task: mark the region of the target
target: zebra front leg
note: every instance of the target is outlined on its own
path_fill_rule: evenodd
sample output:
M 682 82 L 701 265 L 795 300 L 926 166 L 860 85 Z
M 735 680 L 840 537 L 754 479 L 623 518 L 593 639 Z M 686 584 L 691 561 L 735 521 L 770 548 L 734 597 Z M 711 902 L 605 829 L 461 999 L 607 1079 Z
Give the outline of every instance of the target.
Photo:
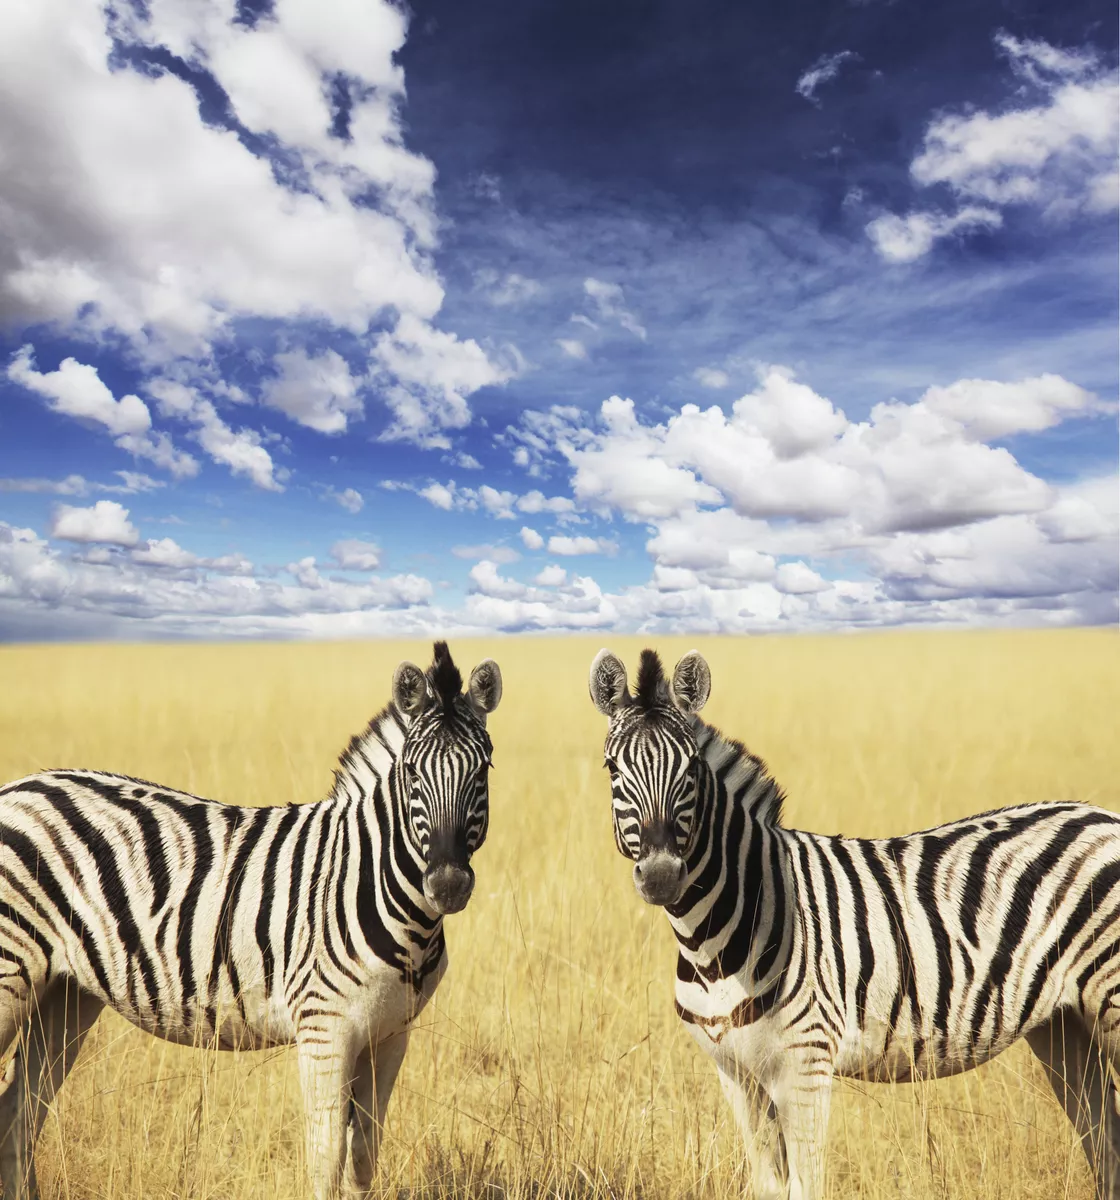
M 50 1106 L 75 1061 L 85 1037 L 103 1008 L 103 1003 L 68 980 L 59 980 L 45 992 L 30 1017 L 0 1086 L 0 1174 L 5 1200 L 34 1200 L 39 1195 L 33 1158 L 35 1144 Z
M 774 1090 L 774 1102 L 781 1128 L 787 1167 L 789 1200 L 814 1200 L 823 1194 L 826 1143 L 832 1084 L 831 1070 L 826 1074 L 821 1074 L 821 1064 L 815 1063 L 807 1066 L 800 1074 L 792 1075 Z
M 753 1078 L 732 1073 L 717 1065 L 721 1086 L 730 1105 L 742 1138 L 752 1177 L 753 1195 L 759 1200 L 784 1200 L 787 1194 L 781 1133 L 774 1108 L 769 1096 Z
M 376 1169 L 387 1106 L 407 1047 L 408 1033 L 400 1033 L 359 1054 L 353 1086 L 348 1142 L 349 1149 L 346 1172 L 346 1192 L 363 1197 L 369 1194 Z
M 1075 1128 L 1095 1177 L 1097 1200 L 1120 1200 L 1120 1116 L 1116 1111 L 1117 1092 L 1111 1078 L 1102 1047 L 1091 1037 L 1082 1020 L 1071 1012 L 1059 1012 L 1050 1021 L 1026 1034 L 1026 1040 L 1045 1068 L 1049 1082 Z
M 339 1194 L 346 1143 L 347 1113 L 355 1056 L 347 1040 L 341 1037 L 328 1037 L 321 1029 L 298 1036 L 297 1047 L 300 1077 L 305 1113 L 305 1142 L 308 1175 L 315 1200 L 336 1200 Z

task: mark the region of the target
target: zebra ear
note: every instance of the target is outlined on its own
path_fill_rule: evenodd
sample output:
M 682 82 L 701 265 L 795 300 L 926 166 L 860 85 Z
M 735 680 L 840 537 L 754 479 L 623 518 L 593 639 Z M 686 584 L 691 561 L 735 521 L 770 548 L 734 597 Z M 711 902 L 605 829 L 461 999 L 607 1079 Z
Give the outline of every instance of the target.
M 674 671 L 671 687 L 672 697 L 677 707 L 685 713 L 691 715 L 700 711 L 708 700 L 711 688 L 711 676 L 710 669 L 706 661 L 698 651 L 692 650 L 682 657 Z
M 485 659 L 476 666 L 471 674 L 468 687 L 468 696 L 473 707 L 483 715 L 494 711 L 502 698 L 503 688 L 501 672 L 497 663 L 491 659 Z
M 392 698 L 398 709 L 407 716 L 415 717 L 425 710 L 431 700 L 426 676 L 422 670 L 411 662 L 401 662 L 395 670 L 392 685 Z
M 625 667 L 619 658 L 604 648 L 596 656 L 591 665 L 589 680 L 589 689 L 592 700 L 598 710 L 608 717 L 630 702 L 630 696 L 627 684 Z

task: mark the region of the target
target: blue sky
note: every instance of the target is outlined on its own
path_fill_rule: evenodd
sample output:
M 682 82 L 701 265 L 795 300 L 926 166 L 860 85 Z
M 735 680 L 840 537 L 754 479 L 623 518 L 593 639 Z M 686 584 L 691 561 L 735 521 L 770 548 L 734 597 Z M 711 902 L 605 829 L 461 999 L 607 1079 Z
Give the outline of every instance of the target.
M 0 638 L 311 637 L 571 630 L 770 632 L 901 625 L 1070 624 L 1117 620 L 1117 12 L 1105 3 L 712 3 L 415 3 L 409 13 L 377 0 L 114 0 L 15 0 L 0 17 Z

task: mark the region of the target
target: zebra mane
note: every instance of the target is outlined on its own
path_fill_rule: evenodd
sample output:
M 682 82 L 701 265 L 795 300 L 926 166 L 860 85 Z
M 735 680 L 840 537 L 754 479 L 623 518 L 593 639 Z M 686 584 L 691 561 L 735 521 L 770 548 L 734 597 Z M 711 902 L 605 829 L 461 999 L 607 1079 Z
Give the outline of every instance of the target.
M 434 695 L 444 709 L 449 709 L 460 695 L 462 688 L 462 676 L 458 668 L 454 663 L 446 641 L 436 641 L 433 648 L 433 663 L 426 674 Z
M 713 726 L 699 721 L 697 741 L 700 752 L 711 769 L 718 786 L 725 788 L 728 795 L 737 797 L 738 801 L 758 823 L 772 827 L 782 825 L 785 794 L 781 786 L 772 776 L 764 760 L 750 752 L 741 741 L 727 736 Z
M 659 704 L 665 703 L 668 698 L 668 685 L 664 675 L 663 666 L 658 653 L 651 649 L 644 649 L 641 653 L 637 684 L 634 702 L 637 707 L 646 712 L 650 712 Z

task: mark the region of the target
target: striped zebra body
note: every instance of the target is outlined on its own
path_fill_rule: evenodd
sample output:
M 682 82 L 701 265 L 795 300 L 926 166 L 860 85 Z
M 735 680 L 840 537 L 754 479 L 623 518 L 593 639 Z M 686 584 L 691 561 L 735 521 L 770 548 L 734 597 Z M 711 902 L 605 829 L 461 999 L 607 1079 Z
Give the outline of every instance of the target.
M 742 1130 L 759 1195 L 803 1197 L 819 1195 L 831 1086 L 837 1075 L 886 1082 L 945 1076 L 974 1068 L 1024 1037 L 1042 1061 L 1086 1148 L 1101 1197 L 1120 1197 L 1120 1124 L 1109 1066 L 1120 1069 L 1120 815 L 1079 804 L 1030 805 L 993 811 L 908 836 L 877 840 L 830 837 L 786 829 L 781 823 L 782 793 L 760 760 L 698 719 L 711 684 L 707 666 L 694 651 L 666 681 L 656 656 L 646 651 L 635 697 L 629 695 L 623 665 L 604 651 L 593 664 L 590 687 L 597 706 L 611 718 L 606 745 L 618 847 L 635 861 L 635 883 L 645 899 L 664 905 L 679 946 L 675 1007 L 699 1046 L 712 1057 Z
M 296 1044 L 306 1109 L 308 1160 L 317 1197 L 369 1189 L 385 1107 L 403 1056 L 409 1027 L 434 991 L 447 965 L 442 916 L 465 905 L 473 879 L 468 860 L 486 833 L 487 773 L 492 750 L 484 719 L 501 697 L 500 673 L 491 661 L 476 667 L 466 694 L 444 643 L 428 673 L 403 663 L 394 676 L 394 700 L 344 752 L 330 796 L 318 803 L 268 808 L 230 807 L 123 776 L 87 771 L 49 771 L 0 788 L 0 1048 L 22 1034 L 0 1101 L 0 1175 L 6 1196 L 36 1191 L 30 1153 L 43 1115 L 100 1008 L 110 1006 L 140 1028 L 169 1041 L 227 1049 Z

